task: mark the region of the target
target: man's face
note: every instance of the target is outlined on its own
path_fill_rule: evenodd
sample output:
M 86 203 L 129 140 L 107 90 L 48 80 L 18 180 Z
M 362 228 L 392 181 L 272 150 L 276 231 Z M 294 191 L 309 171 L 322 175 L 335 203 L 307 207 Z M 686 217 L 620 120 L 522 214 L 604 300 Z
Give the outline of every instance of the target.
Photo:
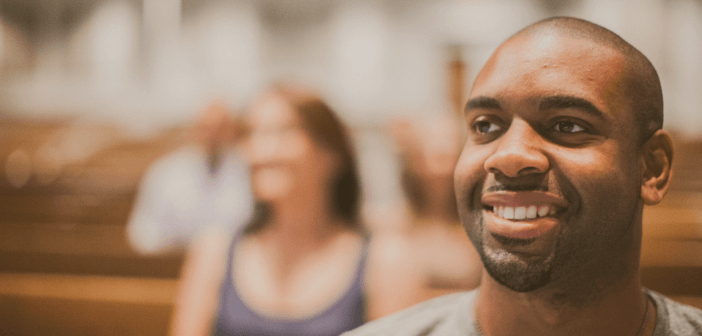
M 624 56 L 615 50 L 589 41 L 554 34 L 548 35 L 515 37 L 500 47 L 478 75 L 470 95 L 465 115 L 468 128 L 468 138 L 454 173 L 459 212 L 465 227 L 491 277 L 515 291 L 531 291 L 554 281 L 573 282 L 592 275 L 593 270 L 608 272 L 621 266 L 616 264 L 620 256 L 635 246 L 632 230 L 641 206 L 639 195 L 641 184 L 638 165 L 637 124 L 627 101 L 622 94 L 626 69 Z

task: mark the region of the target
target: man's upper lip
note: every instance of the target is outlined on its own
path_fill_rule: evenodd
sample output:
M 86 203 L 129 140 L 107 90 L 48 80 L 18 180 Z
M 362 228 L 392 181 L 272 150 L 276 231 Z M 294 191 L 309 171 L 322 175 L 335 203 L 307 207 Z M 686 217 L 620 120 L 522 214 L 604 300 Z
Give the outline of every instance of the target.
M 548 192 L 538 191 L 521 191 L 517 192 L 511 191 L 501 191 L 484 194 L 481 199 L 482 203 L 491 206 L 510 206 L 514 207 L 536 205 L 554 205 L 563 208 L 567 207 L 568 203 L 565 199 L 557 195 Z

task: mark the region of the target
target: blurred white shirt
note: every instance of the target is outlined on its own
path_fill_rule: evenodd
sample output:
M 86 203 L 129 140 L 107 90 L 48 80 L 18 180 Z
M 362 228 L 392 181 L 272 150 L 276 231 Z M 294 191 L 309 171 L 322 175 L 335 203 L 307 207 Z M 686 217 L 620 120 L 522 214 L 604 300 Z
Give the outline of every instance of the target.
M 248 166 L 233 149 L 223 153 L 218 169 L 210 173 L 207 154 L 203 148 L 192 145 L 184 147 L 161 158 L 150 167 L 143 178 L 127 229 L 128 238 L 133 248 L 142 254 L 154 254 L 187 247 L 190 241 L 207 228 L 216 227 L 227 233 L 232 233 L 250 220 L 254 209 L 254 201 L 251 189 Z

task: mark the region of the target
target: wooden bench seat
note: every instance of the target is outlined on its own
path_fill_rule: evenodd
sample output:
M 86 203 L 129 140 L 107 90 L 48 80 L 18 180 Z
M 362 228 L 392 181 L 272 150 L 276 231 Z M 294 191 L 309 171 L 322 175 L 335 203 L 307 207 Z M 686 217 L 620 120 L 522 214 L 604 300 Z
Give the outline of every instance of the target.
M 114 277 L 32 274 L 0 274 L 0 315 L 3 321 L 0 325 L 0 335 L 138 335 L 151 336 L 166 335 L 177 284 L 176 279 L 159 279 Z
M 138 254 L 131 249 L 128 243 L 123 225 L 100 224 L 20 223 L 22 224 L 0 224 L 0 272 L 64 274 L 99 275 L 174 279 L 178 278 L 183 258 L 182 254 L 146 257 Z

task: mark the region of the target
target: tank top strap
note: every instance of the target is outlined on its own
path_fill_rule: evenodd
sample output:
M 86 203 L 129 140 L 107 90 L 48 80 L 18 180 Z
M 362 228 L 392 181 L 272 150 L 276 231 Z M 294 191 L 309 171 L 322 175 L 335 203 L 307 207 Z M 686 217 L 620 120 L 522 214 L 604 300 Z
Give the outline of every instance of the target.
M 233 283 L 233 262 L 237 244 L 241 241 L 243 235 L 239 232 L 233 236 L 229 252 L 228 262 L 226 274 L 220 290 L 220 302 L 215 329 L 215 335 L 256 335 L 277 336 L 300 335 L 320 336 L 337 335 L 357 327 L 364 323 L 365 319 L 364 278 L 368 254 L 369 241 L 368 237 L 364 235 L 360 256 L 352 284 L 340 298 L 328 308 L 314 316 L 304 319 L 297 320 L 295 319 L 287 320 L 272 318 L 260 315 L 247 307 L 239 296 Z

